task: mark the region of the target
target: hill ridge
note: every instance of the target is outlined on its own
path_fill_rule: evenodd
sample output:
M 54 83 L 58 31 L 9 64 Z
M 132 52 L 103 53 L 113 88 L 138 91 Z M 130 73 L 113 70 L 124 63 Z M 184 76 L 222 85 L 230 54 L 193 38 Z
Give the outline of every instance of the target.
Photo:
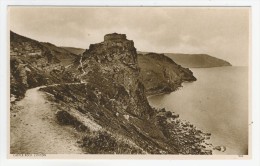
M 222 59 L 212 56 L 208 54 L 200 53 L 202 54 L 194 54 L 176 53 L 162 53 L 170 58 L 175 62 L 180 65 L 184 67 L 191 68 L 206 68 L 217 67 L 228 66 L 232 66 L 230 63 Z M 150 52 L 145 52 L 137 51 L 141 54 L 147 54 Z

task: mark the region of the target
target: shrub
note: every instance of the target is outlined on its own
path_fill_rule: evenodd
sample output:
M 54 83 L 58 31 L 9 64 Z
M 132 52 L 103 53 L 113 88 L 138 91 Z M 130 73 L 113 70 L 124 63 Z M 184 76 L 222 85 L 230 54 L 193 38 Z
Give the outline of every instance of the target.
M 58 111 L 56 114 L 57 120 L 61 123 L 59 124 L 66 125 L 71 125 L 77 129 L 79 131 L 88 131 L 88 128 L 80 122 L 74 117 L 67 112 L 65 111 Z

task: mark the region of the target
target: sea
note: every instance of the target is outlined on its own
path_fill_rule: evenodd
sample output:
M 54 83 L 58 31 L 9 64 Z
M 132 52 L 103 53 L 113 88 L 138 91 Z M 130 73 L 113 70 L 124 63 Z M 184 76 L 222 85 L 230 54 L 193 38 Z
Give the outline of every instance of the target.
M 227 151 L 221 152 L 222 151 L 213 150 L 213 154 L 220 155 L 248 155 L 249 125 L 250 125 L 249 118 L 250 113 L 249 108 L 249 80 L 248 67 L 238 67 L 230 66 L 228 67 L 202 68 L 190 68 L 197 79 L 195 82 L 183 83 L 180 89 L 169 94 L 157 95 L 148 97 L 148 100 L 151 105 L 156 108 L 165 108 L 168 110 L 179 114 L 181 119 L 188 121 L 193 124 L 202 131 L 211 133 L 210 143 L 211 143 L 215 146 L 225 146 Z

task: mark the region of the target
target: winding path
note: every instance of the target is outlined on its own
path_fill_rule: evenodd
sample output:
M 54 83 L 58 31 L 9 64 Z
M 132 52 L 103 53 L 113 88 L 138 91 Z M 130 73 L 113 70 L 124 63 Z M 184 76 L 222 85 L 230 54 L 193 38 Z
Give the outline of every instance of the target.
M 68 126 L 62 126 L 58 124 L 55 117 L 56 107 L 46 99 L 47 94 L 39 90 L 41 87 L 31 89 L 27 90 L 25 96 L 22 100 L 15 103 L 13 107 L 15 107 L 10 113 L 10 154 L 18 154 L 22 153 L 31 154 L 43 153 L 44 154 L 80 154 L 84 153 L 77 142 L 78 137 L 78 133 L 72 128 Z

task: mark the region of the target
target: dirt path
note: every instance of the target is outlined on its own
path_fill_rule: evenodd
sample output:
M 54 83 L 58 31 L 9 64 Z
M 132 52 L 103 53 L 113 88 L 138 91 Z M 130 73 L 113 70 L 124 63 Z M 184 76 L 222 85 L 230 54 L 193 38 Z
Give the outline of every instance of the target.
M 54 105 L 46 100 L 46 93 L 39 91 L 39 87 L 31 89 L 27 90 L 25 97 L 20 101 L 16 102 L 10 114 L 10 150 L 11 154 L 18 153 L 28 153 L 61 154 L 79 154 L 83 152 L 77 143 L 78 136 L 76 131 L 72 128 L 68 126 L 62 126 L 58 124 L 55 117 L 55 113 L 57 110 Z

